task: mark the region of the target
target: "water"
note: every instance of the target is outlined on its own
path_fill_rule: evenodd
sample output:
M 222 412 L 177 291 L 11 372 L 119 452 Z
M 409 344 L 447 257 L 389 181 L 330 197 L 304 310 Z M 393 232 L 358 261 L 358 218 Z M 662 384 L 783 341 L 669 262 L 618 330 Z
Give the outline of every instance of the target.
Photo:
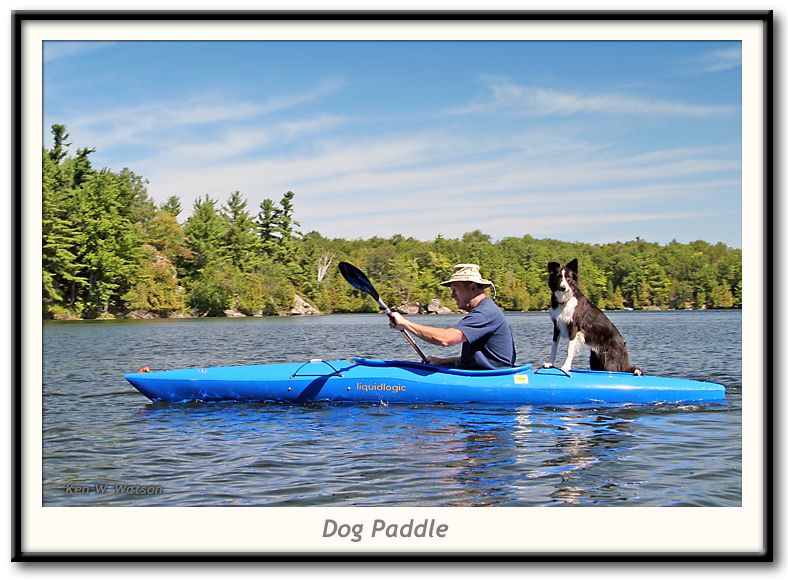
M 44 323 L 43 504 L 51 506 L 740 506 L 741 498 L 741 311 L 617 312 L 608 314 L 627 339 L 631 360 L 648 373 L 722 382 L 728 390 L 723 404 L 574 407 L 456 405 L 238 404 L 152 404 L 123 379 L 123 374 L 147 365 L 153 369 L 303 361 L 312 358 L 345 358 L 353 356 L 417 359 L 410 346 L 377 314 L 292 318 L 50 322 Z M 549 353 L 552 329 L 547 313 L 507 314 L 515 335 L 519 363 L 544 361 Z M 427 324 L 451 325 L 457 316 L 414 317 Z M 587 368 L 588 349 L 575 359 L 575 368 Z M 445 354 L 449 351 L 424 344 L 427 354 Z

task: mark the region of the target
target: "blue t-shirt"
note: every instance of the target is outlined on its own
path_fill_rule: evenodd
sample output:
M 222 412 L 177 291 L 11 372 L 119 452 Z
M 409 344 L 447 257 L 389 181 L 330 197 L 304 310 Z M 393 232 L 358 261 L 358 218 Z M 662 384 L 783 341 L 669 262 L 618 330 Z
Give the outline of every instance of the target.
M 492 369 L 514 366 L 516 355 L 512 331 L 500 308 L 489 298 L 485 298 L 460 321 L 455 327 L 465 335 L 467 342 L 462 343 L 462 348 L 460 364 L 462 368 Z

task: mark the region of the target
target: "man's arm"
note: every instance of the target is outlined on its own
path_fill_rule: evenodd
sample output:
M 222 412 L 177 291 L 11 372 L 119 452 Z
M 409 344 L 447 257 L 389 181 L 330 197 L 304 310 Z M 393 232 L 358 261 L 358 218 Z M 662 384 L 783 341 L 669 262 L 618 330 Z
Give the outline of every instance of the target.
M 462 343 L 466 341 L 465 335 L 459 330 L 455 328 L 448 328 L 436 327 L 418 324 L 406 319 L 398 313 L 392 313 L 390 317 L 390 326 L 395 329 L 400 330 L 404 329 L 421 339 L 432 344 L 444 347 L 454 346 Z

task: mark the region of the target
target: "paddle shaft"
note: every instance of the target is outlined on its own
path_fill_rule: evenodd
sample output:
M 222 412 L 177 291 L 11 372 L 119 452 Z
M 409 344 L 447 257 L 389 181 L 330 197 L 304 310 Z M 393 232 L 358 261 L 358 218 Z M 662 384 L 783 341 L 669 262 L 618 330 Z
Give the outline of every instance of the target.
M 410 334 L 405 329 L 401 329 L 400 331 L 407 342 L 411 343 L 410 344 L 419 355 L 424 363 L 429 364 L 429 360 L 425 354 L 417 344 Z M 383 309 L 386 315 L 390 317 L 392 312 L 386 304 L 378 297 L 376 300 L 381 308 Z
M 349 263 L 345 262 L 340 262 L 339 267 L 340 272 L 347 282 L 357 289 L 368 294 L 374 299 L 390 318 L 392 313 L 388 306 L 382 300 L 377 291 L 364 273 L 356 267 Z M 408 343 L 414 348 L 421 358 L 424 363 L 429 363 L 429 360 L 410 335 L 405 329 L 401 329 L 401 333 Z

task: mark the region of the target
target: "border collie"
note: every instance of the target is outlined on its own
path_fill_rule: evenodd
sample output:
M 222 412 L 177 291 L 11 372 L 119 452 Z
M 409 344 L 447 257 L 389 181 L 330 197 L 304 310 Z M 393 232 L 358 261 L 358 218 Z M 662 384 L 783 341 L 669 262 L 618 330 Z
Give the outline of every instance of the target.
M 563 266 L 556 262 L 549 262 L 548 267 L 549 277 L 548 281 L 551 292 L 551 306 L 549 312 L 554 327 L 552 347 L 549 360 L 543 365 L 550 368 L 554 365 L 558 344 L 561 337 L 569 339 L 566 359 L 561 369 L 566 372 L 571 370 L 574 357 L 585 343 L 591 349 L 590 362 L 590 369 L 618 372 L 631 372 L 637 375 L 643 374 L 640 369 L 630 365 L 626 344 L 618 330 L 602 311 L 589 301 L 578 289 L 578 263 L 576 258 Z

